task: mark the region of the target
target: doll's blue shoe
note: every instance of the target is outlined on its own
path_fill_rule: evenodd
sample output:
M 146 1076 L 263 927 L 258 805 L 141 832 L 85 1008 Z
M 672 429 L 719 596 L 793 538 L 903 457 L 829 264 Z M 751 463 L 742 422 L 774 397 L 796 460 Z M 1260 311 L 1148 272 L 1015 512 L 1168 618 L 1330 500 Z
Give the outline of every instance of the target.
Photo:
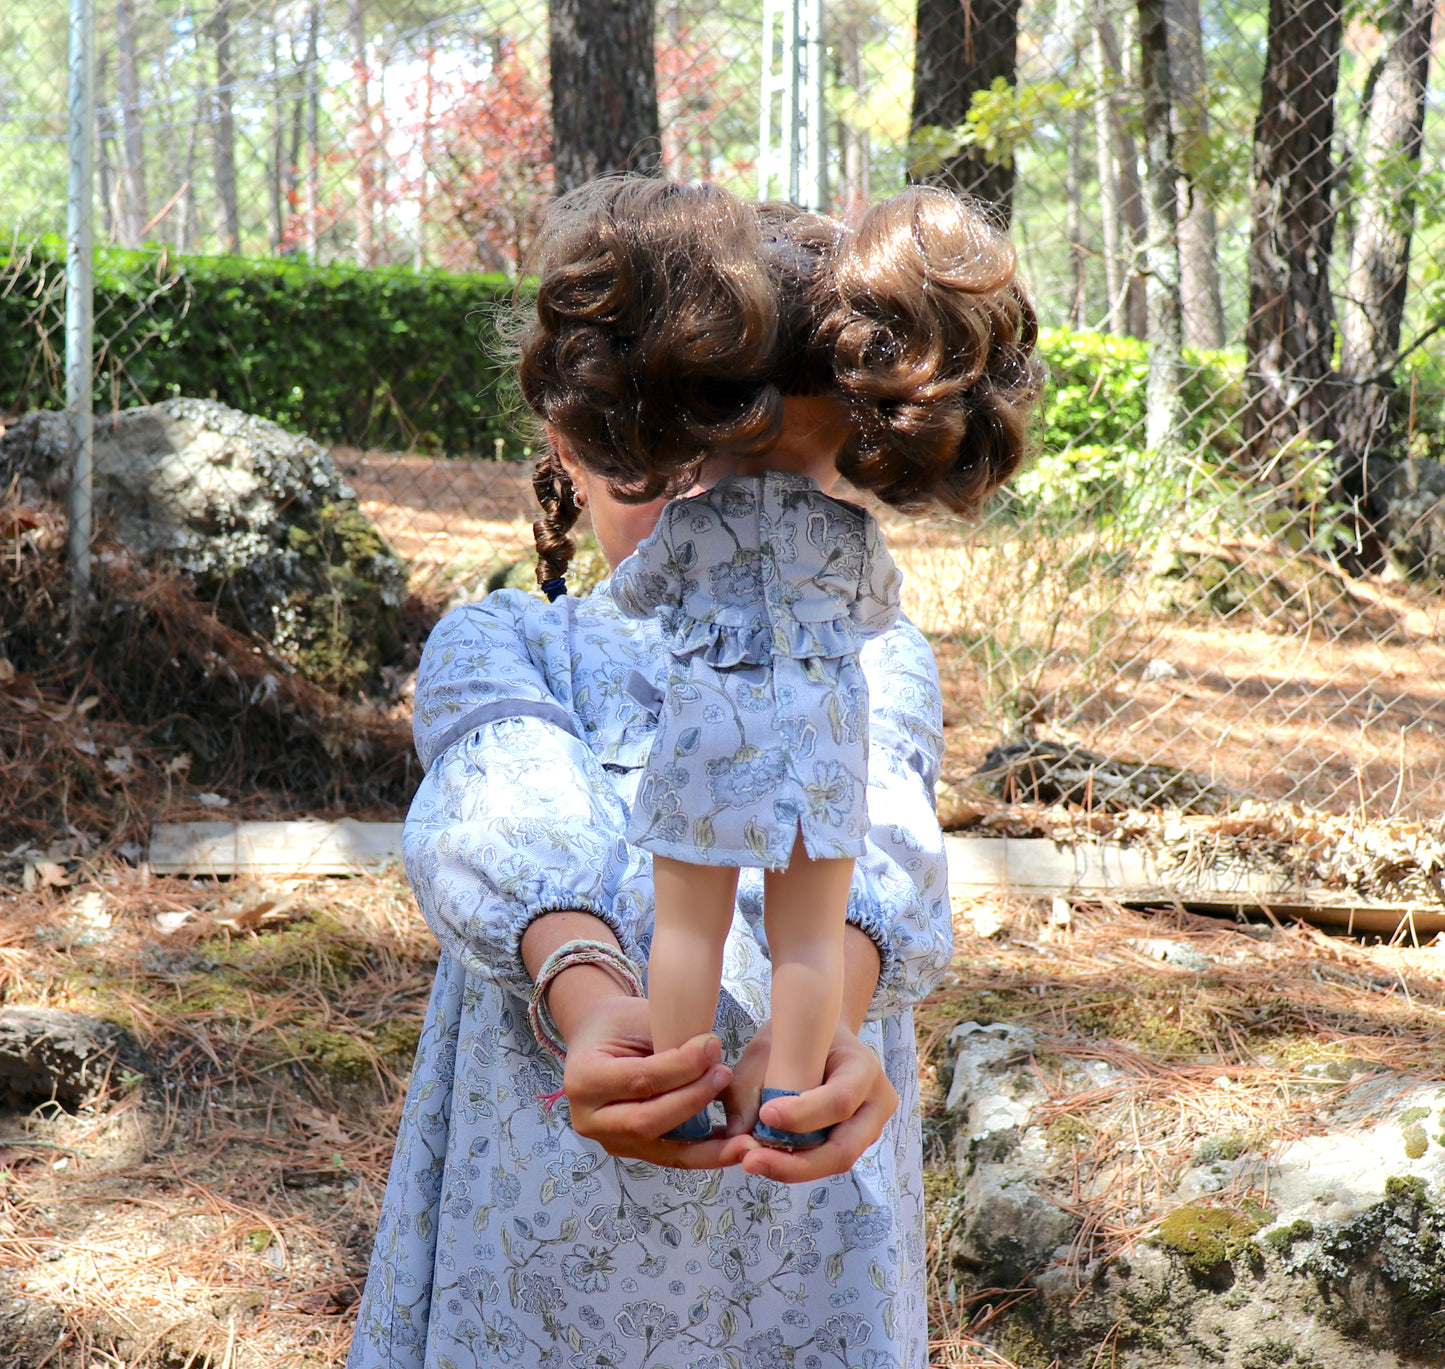
M 751 1133 L 755 1139 L 769 1147 L 793 1151 L 813 1148 L 823 1144 L 828 1138 L 831 1131 L 830 1127 L 803 1132 L 796 1132 L 774 1127 L 758 1119 Z M 799 1096 L 797 1091 L 766 1088 L 761 1089 L 760 1106 L 776 1098 Z
M 662 1139 L 685 1142 L 696 1142 L 710 1139 L 713 1127 L 709 1108 L 704 1109 L 663 1135 Z

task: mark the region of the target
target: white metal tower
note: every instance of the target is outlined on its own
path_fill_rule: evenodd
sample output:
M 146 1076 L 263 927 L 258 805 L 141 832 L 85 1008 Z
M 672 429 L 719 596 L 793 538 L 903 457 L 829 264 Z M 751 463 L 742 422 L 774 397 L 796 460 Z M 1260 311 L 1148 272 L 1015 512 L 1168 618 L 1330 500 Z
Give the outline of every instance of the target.
M 825 143 L 823 0 L 764 0 L 758 168 L 758 199 L 781 197 L 808 209 L 823 209 L 827 201 Z

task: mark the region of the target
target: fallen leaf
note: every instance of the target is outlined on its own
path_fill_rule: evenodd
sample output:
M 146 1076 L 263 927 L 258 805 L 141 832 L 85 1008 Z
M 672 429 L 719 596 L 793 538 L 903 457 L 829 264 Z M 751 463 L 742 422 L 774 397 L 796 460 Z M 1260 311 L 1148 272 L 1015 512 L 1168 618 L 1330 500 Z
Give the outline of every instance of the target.
M 33 867 L 37 880 L 43 887 L 56 888 L 68 887 L 70 880 L 69 875 L 63 866 L 55 862 L 47 860 L 42 860 L 35 863 Z
M 214 920 L 218 925 L 245 930 L 253 929 L 267 922 L 283 919 L 298 901 L 297 896 L 282 896 L 245 903 L 238 909 L 224 915 L 214 916 Z
M 43 521 L 36 511 L 22 507 L 0 510 L 0 537 L 14 537 L 25 531 L 41 526 Z M 0 425 L 0 434 L 5 433 L 4 425 Z
M 352 1138 L 341 1128 L 337 1114 L 325 1114 L 314 1108 L 298 1109 L 295 1115 L 298 1122 L 321 1139 L 334 1144 L 348 1144 Z
M 7 684 L 15 679 L 17 673 L 13 664 L 6 657 L 0 657 L 0 684 Z
M 195 913 L 188 910 L 183 911 L 168 911 L 155 914 L 155 924 L 157 931 L 164 935 L 170 935 L 196 919 Z

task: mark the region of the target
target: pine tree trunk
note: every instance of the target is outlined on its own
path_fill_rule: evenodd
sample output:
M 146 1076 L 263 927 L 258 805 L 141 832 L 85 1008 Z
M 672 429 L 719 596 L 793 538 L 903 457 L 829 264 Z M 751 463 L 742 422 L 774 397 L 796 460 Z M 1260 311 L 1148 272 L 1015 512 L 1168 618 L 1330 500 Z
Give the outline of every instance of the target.
M 1171 78 L 1165 0 L 1138 0 L 1144 131 L 1149 182 L 1146 203 L 1147 333 L 1149 356 L 1146 386 L 1146 446 L 1162 453 L 1180 445 L 1183 416 L 1182 387 L 1183 376 L 1179 246 L 1177 232 L 1177 168 L 1175 164 L 1171 120 Z
M 352 49 L 353 80 L 356 90 L 356 107 L 355 124 L 357 143 L 358 195 L 355 208 L 356 220 L 355 259 L 357 265 L 369 269 L 376 265 L 375 238 L 375 142 L 366 49 L 366 26 L 363 0 L 350 0 L 348 18 Z
M 143 128 L 138 76 L 134 0 L 116 0 L 118 81 L 123 137 L 123 154 L 119 175 L 120 209 L 117 219 L 121 246 L 133 247 L 139 246 L 148 220 L 148 202 L 145 173 Z
M 1139 177 L 1139 155 L 1133 134 L 1120 103 L 1116 103 L 1113 112 L 1120 170 L 1121 205 L 1131 256 L 1130 273 L 1127 290 L 1127 332 L 1141 340 L 1147 336 L 1147 288 L 1142 272 L 1147 231 L 1144 188 Z M 1116 53 L 1114 69 L 1122 74 L 1125 92 L 1138 99 L 1141 85 L 1136 59 L 1138 45 L 1134 31 L 1138 16 L 1127 10 L 1123 13 L 1124 39 L 1121 53 L 1106 15 L 1105 38 Z
M 653 174 L 660 169 L 660 139 L 654 55 L 655 0 L 553 0 L 548 10 L 555 182 L 558 193 L 564 193 L 599 175 L 622 170 Z
M 1258 466 L 1272 470 L 1278 453 L 1292 443 L 1316 444 L 1334 436 L 1329 408 L 1334 324 L 1328 272 L 1334 229 L 1333 193 L 1336 171 L 1332 150 L 1342 22 L 1342 0 L 1270 0 L 1267 51 L 1252 157 L 1251 238 L 1249 253 L 1249 315 L 1246 330 L 1248 405 L 1244 418 L 1244 440 Z
M 312 264 L 319 264 L 320 224 L 319 180 L 320 157 L 319 134 L 320 74 L 318 52 L 321 17 L 319 0 L 312 0 L 309 14 L 306 68 L 306 138 L 307 152 L 304 201 L 306 249 Z
M 1086 265 L 1087 259 L 1083 225 L 1084 171 L 1084 111 L 1076 107 L 1069 115 L 1070 155 L 1067 176 L 1067 217 L 1066 230 L 1069 243 L 1070 285 L 1069 325 L 1076 330 L 1086 327 L 1088 294 Z M 1080 51 L 1076 46 L 1074 67 L 1077 72 L 1081 68 Z
M 1199 0 L 1166 0 L 1176 162 L 1179 169 L 1179 245 L 1184 343 L 1190 347 L 1216 349 L 1224 345 L 1225 332 L 1218 265 L 1216 218 L 1213 205 L 1201 182 L 1210 160 L 1207 88 Z
M 1336 495 L 1355 512 L 1366 561 L 1378 562 L 1378 549 L 1368 545 L 1372 539 L 1370 457 L 1397 454 L 1398 438 L 1390 416 L 1395 383 L 1391 373 L 1400 342 L 1415 213 L 1416 183 L 1420 172 L 1427 78 L 1435 0 L 1396 0 L 1378 20 L 1386 47 L 1368 82 L 1364 133 L 1358 157 L 1361 183 L 1354 204 L 1354 227 L 1349 249 L 1347 284 L 1340 312 L 1342 390 L 1336 412 Z
M 1093 43 L 1094 65 L 1098 88 L 1094 103 L 1096 161 L 1100 192 L 1106 299 L 1106 310 L 1101 326 L 1106 333 L 1122 333 L 1125 325 L 1125 267 L 1122 250 L 1124 236 L 1112 95 L 1108 92 L 1109 57 L 1101 21 L 1095 30 Z
M 950 130 L 963 126 L 975 92 L 987 91 L 999 77 L 1013 87 L 1016 79 L 1019 0 L 918 0 L 913 96 L 910 129 L 916 140 L 923 129 L 935 128 Z M 988 162 L 980 149 L 965 145 L 938 166 L 915 179 L 946 186 L 996 206 L 1005 224 L 1011 218 L 1014 171 L 1011 162 Z
M 1095 61 L 1102 91 L 1096 108 L 1096 134 L 1105 219 L 1105 263 L 1113 262 L 1106 331 L 1127 333 L 1142 339 L 1147 334 L 1147 304 L 1144 280 L 1139 273 L 1146 228 L 1144 205 L 1137 170 L 1137 149 L 1114 92 L 1122 84 L 1127 89 L 1130 83 L 1107 8 L 1101 4 L 1097 17 Z
M 218 0 L 210 26 L 215 46 L 217 69 L 217 83 L 214 95 L 215 124 L 214 133 L 214 168 L 217 194 L 221 210 L 223 250 L 232 254 L 240 252 L 240 237 L 235 158 L 235 137 L 233 112 L 235 72 L 231 48 L 231 0 Z
M 103 235 L 107 242 L 114 243 L 117 239 L 118 230 L 113 154 L 115 135 L 113 111 L 106 101 L 109 52 L 101 49 L 94 68 L 94 90 L 96 121 L 96 169 L 102 212 Z

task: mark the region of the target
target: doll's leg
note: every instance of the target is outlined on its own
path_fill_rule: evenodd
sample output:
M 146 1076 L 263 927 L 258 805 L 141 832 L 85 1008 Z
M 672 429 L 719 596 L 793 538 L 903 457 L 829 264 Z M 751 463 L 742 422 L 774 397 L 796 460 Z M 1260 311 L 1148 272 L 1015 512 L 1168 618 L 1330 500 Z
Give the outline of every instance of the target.
M 765 877 L 765 924 L 772 966 L 772 1036 L 764 1086 L 798 1093 L 821 1084 L 827 1054 L 840 1018 L 843 984 L 843 949 L 848 895 L 854 863 L 851 859 L 810 860 L 799 837 L 786 870 L 769 872 Z
M 648 964 L 648 994 L 654 1051 L 669 1050 L 713 1028 L 719 991 L 723 951 L 734 908 L 738 873 L 736 868 L 696 865 L 654 854 L 655 926 Z

